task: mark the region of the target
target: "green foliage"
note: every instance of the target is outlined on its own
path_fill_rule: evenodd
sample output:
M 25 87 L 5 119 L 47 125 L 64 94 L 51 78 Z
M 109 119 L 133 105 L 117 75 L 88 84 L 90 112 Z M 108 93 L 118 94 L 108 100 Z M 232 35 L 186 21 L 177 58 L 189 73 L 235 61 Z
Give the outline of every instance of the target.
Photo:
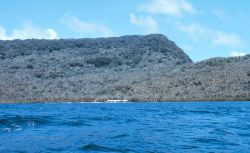
M 68 64 L 70 65 L 68 66 L 73 67 L 84 67 L 84 64 L 79 62 L 73 62 Z
M 33 69 L 35 67 L 33 65 L 29 64 L 27 65 L 27 69 Z
M 15 100 L 32 100 L 39 98 L 41 101 L 46 100 L 58 100 L 62 99 L 83 100 L 94 100 L 95 98 L 104 99 L 128 99 L 133 96 L 139 100 L 148 96 L 150 94 L 137 92 L 139 88 L 145 88 L 141 83 L 148 78 L 152 78 L 163 75 L 172 69 L 180 60 L 184 63 L 191 63 L 190 58 L 173 43 L 168 40 L 165 36 L 158 35 L 136 36 L 127 36 L 107 38 L 87 39 L 70 39 L 48 40 L 35 40 L 37 39 L 26 40 L 0 41 L 0 89 L 1 91 L 0 98 Z M 156 92 L 162 92 L 161 88 L 153 91 Z M 159 95 L 157 99 L 165 97 L 163 95 Z M 152 80 L 152 85 L 155 83 Z
M 111 58 L 107 57 L 95 57 L 97 58 L 92 58 L 88 60 L 87 59 L 87 64 L 91 64 L 94 65 L 99 68 L 101 67 L 105 67 L 111 64 L 112 61 Z

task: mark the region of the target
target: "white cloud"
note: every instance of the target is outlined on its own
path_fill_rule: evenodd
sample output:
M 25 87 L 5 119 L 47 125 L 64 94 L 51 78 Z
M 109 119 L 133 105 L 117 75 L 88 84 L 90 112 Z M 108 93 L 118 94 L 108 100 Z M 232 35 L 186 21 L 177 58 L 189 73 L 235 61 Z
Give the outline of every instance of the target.
M 246 54 L 247 53 L 236 51 L 234 51 L 230 53 L 230 56 L 236 57 L 241 56 L 245 56 Z
M 81 20 L 75 16 L 69 15 L 65 15 L 61 20 L 62 23 L 67 26 L 71 29 L 77 32 L 79 32 L 83 34 L 90 35 L 96 37 L 104 36 L 105 37 L 113 36 L 114 35 L 111 29 L 103 25 L 98 24 L 89 22 L 86 22 Z
M 158 32 L 158 25 L 157 21 L 150 16 L 141 16 L 137 17 L 136 15 L 132 14 L 130 14 L 130 23 L 137 26 L 142 27 L 144 28 L 146 33 L 154 33 Z
M 190 23 L 192 24 L 178 24 L 177 27 L 180 31 L 187 33 L 194 41 L 198 41 L 202 38 L 207 38 L 208 36 L 209 34 L 210 36 L 211 31 L 208 29 L 199 24 L 195 23 Z
M 5 31 L 5 30 L 1 25 L 0 28 L 0 39 L 3 40 L 8 40 L 8 36 L 6 36 Z
M 155 14 L 163 14 L 178 17 L 182 16 L 185 13 L 192 14 L 196 12 L 195 9 L 192 4 L 185 0 L 152 0 L 152 1 L 146 4 L 139 5 L 138 7 L 138 11 L 150 13 Z
M 0 26 L 0 39 L 3 40 L 23 39 L 33 39 L 31 38 L 40 39 L 57 39 L 58 37 L 58 36 L 55 30 L 48 28 L 49 29 L 44 29 L 36 25 L 29 21 L 29 22 L 22 23 L 24 24 L 19 28 L 15 29 L 12 30 L 11 34 L 7 35 L 5 30 L 4 28 Z
M 47 33 L 49 34 L 49 38 L 47 39 L 58 39 L 58 36 L 56 32 L 54 31 L 56 30 L 51 29 L 47 29 Z
M 214 9 L 212 10 L 212 14 L 213 14 L 218 18 L 223 21 L 226 21 L 228 19 L 228 15 L 222 10 L 218 9 Z
M 231 33 L 227 33 L 211 29 L 208 28 L 201 25 L 201 24 L 196 23 L 192 23 L 190 24 L 177 24 L 177 28 L 181 31 L 187 33 L 192 40 L 196 42 L 204 41 L 212 43 L 212 44 L 217 46 L 222 45 L 232 47 L 240 47 L 244 46 L 244 44 L 241 38 L 237 34 Z
M 238 35 L 234 34 L 223 33 L 221 32 L 217 32 L 214 40 L 214 44 L 217 45 L 223 45 L 230 46 L 239 47 L 243 46 L 243 43 L 241 39 Z

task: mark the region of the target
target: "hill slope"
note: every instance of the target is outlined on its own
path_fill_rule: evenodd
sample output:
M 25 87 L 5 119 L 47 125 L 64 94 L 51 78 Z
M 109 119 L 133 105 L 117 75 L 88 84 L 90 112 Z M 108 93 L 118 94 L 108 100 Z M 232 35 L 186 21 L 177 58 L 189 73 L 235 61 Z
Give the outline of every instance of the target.
M 136 97 L 134 89 L 134 85 L 139 83 L 148 78 L 155 78 L 165 74 L 173 69 L 177 66 L 183 64 L 192 63 L 191 59 L 179 48 L 174 43 L 162 35 L 155 34 L 144 36 L 128 36 L 109 38 L 87 39 L 45 40 L 24 40 L 0 41 L 0 101 L 85 101 L 115 99 L 129 99 Z M 144 94 L 136 93 L 142 95 Z
M 135 95 L 137 95 L 136 100 L 159 101 L 201 101 L 234 100 L 250 100 L 250 55 L 242 57 L 226 58 L 214 58 L 206 60 L 201 62 L 188 64 L 177 67 L 167 73 L 163 76 L 150 78 L 135 85 L 134 86 Z

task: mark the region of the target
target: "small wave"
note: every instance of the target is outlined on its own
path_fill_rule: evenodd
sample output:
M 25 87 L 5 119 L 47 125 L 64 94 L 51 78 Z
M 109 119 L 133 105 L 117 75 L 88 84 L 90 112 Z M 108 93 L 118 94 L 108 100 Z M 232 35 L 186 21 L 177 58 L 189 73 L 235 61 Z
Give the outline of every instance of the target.
M 239 136 L 244 137 L 250 137 L 250 133 L 242 133 L 238 134 Z
M 199 138 L 195 140 L 197 142 L 202 143 L 215 144 L 219 144 L 224 142 L 221 141 L 216 139 L 210 138 Z
M 48 148 L 47 150 L 50 152 L 64 152 L 66 150 L 63 148 Z
M 231 132 L 223 129 L 222 129 L 217 128 L 213 131 L 209 133 L 213 134 L 226 135 L 233 135 L 235 134 Z
M 91 124 L 87 124 L 84 120 L 76 120 L 74 121 L 68 121 L 63 123 L 63 125 L 74 126 L 78 127 L 83 126 L 93 126 Z
M 145 112 L 159 112 L 159 109 L 154 109 L 150 108 L 146 109 L 145 108 L 143 109 L 137 109 L 137 110 Z
M 182 145 L 182 148 L 185 149 L 197 149 L 198 147 L 199 146 L 189 145 Z
M 115 136 L 111 137 L 111 139 L 123 138 L 129 136 L 126 134 L 122 134 Z
M 133 150 L 129 149 L 119 149 L 107 147 L 94 144 L 88 144 L 86 145 L 85 145 L 82 147 L 81 148 L 82 151 L 86 151 L 101 152 L 114 152 L 125 153 L 134 152 Z
M 113 111 L 114 109 L 106 107 L 101 107 L 100 110 L 107 111 Z
M 22 150 L 5 150 L 5 152 L 8 152 L 8 153 L 11 152 L 11 153 L 29 153 L 27 151 L 22 151 Z M 1 149 L 1 148 L 0 148 Z M 1 150 L 0 151 L 1 151 Z
M 11 128 L 2 128 L 1 131 L 6 132 L 11 132 Z
M 123 122 L 127 123 L 130 123 L 137 122 L 137 120 L 132 118 L 128 118 L 130 119 L 127 119 Z
M 158 132 L 166 132 L 168 130 L 164 129 L 154 129 L 151 131 Z
M 4 128 L 8 128 L 12 129 L 16 131 L 21 131 L 23 126 L 28 126 L 32 127 L 36 126 L 45 125 L 50 123 L 49 117 L 45 116 L 20 116 L 16 115 L 18 116 L 10 116 L 2 118 L 0 118 L 0 127 Z
M 91 117 L 87 118 L 90 120 L 97 121 L 103 121 L 116 120 L 114 118 L 106 116 L 99 116 L 101 117 L 97 116 L 99 117 Z
M 218 113 L 219 112 L 205 110 L 192 110 L 188 112 L 191 112 L 189 113 L 202 114 L 213 114 L 217 115 Z

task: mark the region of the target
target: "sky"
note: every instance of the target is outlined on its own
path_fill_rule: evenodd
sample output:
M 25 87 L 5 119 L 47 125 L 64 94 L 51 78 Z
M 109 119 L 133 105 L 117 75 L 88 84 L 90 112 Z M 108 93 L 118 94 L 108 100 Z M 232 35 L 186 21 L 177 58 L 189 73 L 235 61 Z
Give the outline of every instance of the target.
M 143 35 L 155 33 L 163 34 L 178 45 L 191 57 L 193 61 L 200 61 L 209 58 L 216 57 L 242 56 L 250 53 L 250 0 L 153 0 L 2 0 L 0 3 L 0 40 L 27 39 L 33 38 L 42 39 L 81 38 L 112 37 L 126 35 Z

